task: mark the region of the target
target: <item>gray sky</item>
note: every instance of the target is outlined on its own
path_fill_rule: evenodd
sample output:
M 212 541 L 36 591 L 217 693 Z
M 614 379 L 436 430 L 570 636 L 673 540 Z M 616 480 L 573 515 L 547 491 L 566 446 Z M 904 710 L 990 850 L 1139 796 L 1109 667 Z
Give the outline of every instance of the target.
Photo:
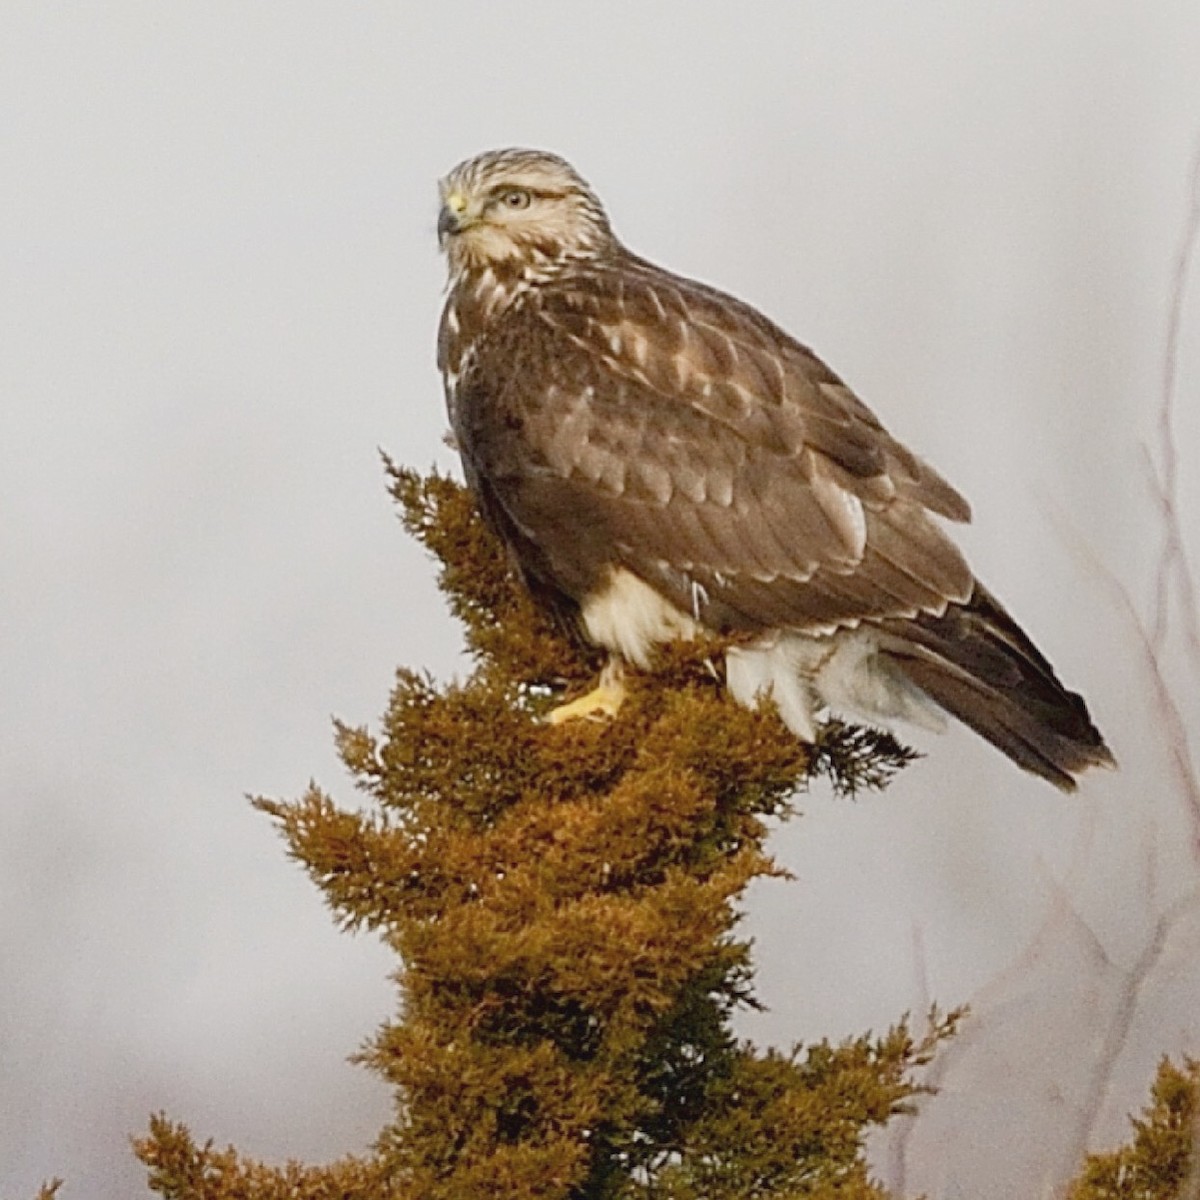
M 432 346 L 444 274 L 434 240 L 434 179 L 466 154 L 502 144 L 544 146 L 570 157 L 605 199 L 618 232 L 635 250 L 748 298 L 817 349 L 900 435 L 968 494 L 978 515 L 962 539 L 976 568 L 1090 703 L 1124 767 L 1066 801 L 960 730 L 919 743 L 931 753 L 884 796 L 846 805 L 817 794 L 774 845 L 799 882 L 754 889 L 750 914 L 770 1013 L 745 1029 L 778 1042 L 879 1028 L 930 993 L 947 1005 L 969 998 L 1019 954 L 1048 911 L 1060 878 L 1118 967 L 1135 959 L 1155 904 L 1196 881 L 1133 639 L 1111 597 L 1068 548 L 1063 521 L 1144 604 L 1158 536 L 1139 446 L 1154 434 L 1168 293 L 1200 113 L 1200 8 L 1193 1 L 1019 0 L 1003 5 L 846 3 L 360 4 L 114 3 L 86 8 L 9 0 L 0 16 L 0 572 L 0 1195 L 20 1197 L 57 1172 L 75 1197 L 128 1196 L 142 1178 L 125 1141 L 160 1107 L 208 1136 L 270 1159 L 327 1157 L 366 1146 L 391 1109 L 384 1085 L 343 1060 L 393 1009 L 388 958 L 372 940 L 335 934 L 323 905 L 244 794 L 296 795 L 314 776 L 349 805 L 357 802 L 331 750 L 330 716 L 374 721 L 398 664 L 457 670 L 458 635 L 433 590 L 430 567 L 394 522 L 376 454 L 450 465 Z M 1195 929 L 1181 933 L 1143 1007 L 1101 1126 L 1114 1137 L 1163 1049 L 1199 1048 Z M 1081 999 L 1042 960 L 994 997 L 1001 1014 L 1031 1004 L 1054 1036 L 1040 1063 L 1087 1061 L 1088 1004 L 1104 1006 L 1104 978 Z M 1185 315 L 1178 421 L 1186 536 L 1200 555 L 1200 296 Z M 973 1131 L 996 1130 L 995 1063 L 1019 1058 L 998 1032 L 986 1070 L 964 1053 L 954 1092 Z M 939 1162 L 917 1123 L 908 1182 L 935 1195 L 986 1195 L 969 1164 Z M 1174 683 L 1197 721 L 1197 682 L 1181 672 Z

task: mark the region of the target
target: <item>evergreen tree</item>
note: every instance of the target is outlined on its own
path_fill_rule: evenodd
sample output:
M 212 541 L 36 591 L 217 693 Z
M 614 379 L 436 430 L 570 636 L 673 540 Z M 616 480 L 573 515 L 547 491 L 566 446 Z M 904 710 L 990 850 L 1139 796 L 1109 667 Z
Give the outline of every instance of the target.
M 617 720 L 550 726 L 538 720 L 567 690 L 583 690 L 601 664 L 550 622 L 515 581 L 463 488 L 437 475 L 426 477 L 387 465 L 403 521 L 441 563 L 440 585 L 464 629 L 475 666 L 468 679 L 441 687 L 419 672 L 401 670 L 380 733 L 339 725 L 339 752 L 370 802 L 365 812 L 344 811 L 318 788 L 293 803 L 260 800 L 345 927 L 378 931 L 399 955 L 400 1012 L 358 1056 L 396 1089 L 396 1115 L 368 1155 L 320 1167 L 268 1167 L 194 1141 L 186 1127 L 158 1116 L 136 1149 L 163 1197 L 253 1200 L 388 1196 L 403 1200 L 740 1200 L 752 1197 L 881 1198 L 861 1153 L 865 1131 L 904 1109 L 921 1089 L 915 1075 L 957 1020 L 935 1014 L 919 1038 L 903 1022 L 882 1036 L 766 1053 L 732 1036 L 730 1017 L 755 1002 L 748 943 L 736 936 L 739 897 L 754 878 L 784 874 L 763 849 L 769 822 L 786 817 L 798 788 L 815 773 L 826 773 L 842 793 L 882 786 L 912 755 L 885 734 L 833 724 L 815 749 L 802 746 L 770 712 L 747 712 L 726 699 L 717 677 L 718 643 L 664 649 L 654 674 L 631 679 L 631 693 Z
M 1140 1118 L 1133 1119 L 1134 1135 L 1130 1143 L 1116 1151 L 1090 1155 L 1079 1178 L 1069 1192 L 1067 1200 L 1191 1200 L 1200 1195 L 1200 1166 L 1197 1143 L 1200 1138 L 1200 1061 L 1185 1059 L 1182 1069 L 1163 1058 L 1152 1088 L 1151 1103 Z

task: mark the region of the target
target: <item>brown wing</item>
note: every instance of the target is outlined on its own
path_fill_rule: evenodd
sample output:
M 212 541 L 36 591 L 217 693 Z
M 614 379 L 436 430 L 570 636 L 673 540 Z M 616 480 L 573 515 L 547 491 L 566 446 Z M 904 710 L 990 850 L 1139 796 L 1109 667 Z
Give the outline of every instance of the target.
M 455 428 L 473 485 L 532 576 L 582 601 L 617 566 L 626 567 L 713 628 L 822 630 L 871 618 L 937 613 L 971 595 L 972 573 L 929 513 L 964 521 L 970 510 L 958 493 L 890 436 L 864 404 L 818 359 L 747 305 L 627 256 L 538 289 L 510 310 L 481 340 L 457 390 Z

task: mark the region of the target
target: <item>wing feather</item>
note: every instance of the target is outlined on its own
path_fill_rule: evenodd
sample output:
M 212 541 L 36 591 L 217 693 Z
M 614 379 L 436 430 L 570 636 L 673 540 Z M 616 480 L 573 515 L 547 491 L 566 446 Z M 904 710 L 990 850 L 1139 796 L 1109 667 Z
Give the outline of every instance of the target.
M 970 595 L 972 580 L 964 560 L 928 513 L 960 520 L 970 517 L 966 503 L 940 476 L 896 442 L 860 400 L 822 362 L 759 314 L 737 301 L 628 257 L 614 264 L 573 272 L 569 283 L 539 287 L 482 340 L 460 382 L 454 407 L 457 439 L 489 490 L 486 506 L 531 573 L 582 601 L 619 565 L 657 586 L 686 612 L 706 597 L 703 619 L 719 628 L 817 630 L 873 619 L 935 614 Z

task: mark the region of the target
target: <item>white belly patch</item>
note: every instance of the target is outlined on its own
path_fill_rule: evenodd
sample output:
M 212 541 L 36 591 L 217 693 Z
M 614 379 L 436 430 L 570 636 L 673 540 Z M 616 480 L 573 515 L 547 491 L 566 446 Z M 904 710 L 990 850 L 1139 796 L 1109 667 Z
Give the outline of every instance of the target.
M 811 636 L 783 630 L 748 646 L 731 648 L 726 655 L 727 685 L 732 696 L 747 707 L 768 695 L 775 703 L 785 724 L 804 741 L 815 740 L 817 711 L 827 708 L 841 714 L 886 726 L 899 719 L 939 732 L 945 724 L 943 711 L 899 672 L 879 651 L 875 638 L 868 628 L 841 630 L 824 636 Z
M 881 655 L 870 628 L 859 627 L 814 636 L 787 630 L 774 631 L 747 645 L 730 649 L 726 656 L 727 689 L 737 702 L 753 708 L 766 696 L 775 703 L 785 724 L 799 737 L 810 742 L 816 738 L 816 713 L 825 708 L 883 725 L 899 719 L 935 730 L 944 726 L 944 713 Z M 653 648 L 658 643 L 693 638 L 703 630 L 701 625 L 632 573 L 617 568 L 606 586 L 595 592 L 582 606 L 582 622 L 589 640 L 643 669 L 650 668 Z
M 644 669 L 649 667 L 652 648 L 657 643 L 694 638 L 702 627 L 639 578 L 626 570 L 619 568 L 614 571 L 608 584 L 588 598 L 581 609 L 583 625 L 590 640 Z

